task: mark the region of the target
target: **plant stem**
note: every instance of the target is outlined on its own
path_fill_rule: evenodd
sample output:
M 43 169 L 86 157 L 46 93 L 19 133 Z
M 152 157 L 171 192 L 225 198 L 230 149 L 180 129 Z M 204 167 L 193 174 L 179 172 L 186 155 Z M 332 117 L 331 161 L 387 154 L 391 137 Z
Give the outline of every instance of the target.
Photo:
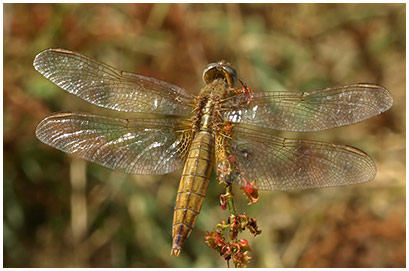
M 234 203 L 233 199 L 232 184 L 227 184 L 226 187 L 227 205 L 229 209 L 231 215 L 232 215 L 236 216 L 237 214 Z

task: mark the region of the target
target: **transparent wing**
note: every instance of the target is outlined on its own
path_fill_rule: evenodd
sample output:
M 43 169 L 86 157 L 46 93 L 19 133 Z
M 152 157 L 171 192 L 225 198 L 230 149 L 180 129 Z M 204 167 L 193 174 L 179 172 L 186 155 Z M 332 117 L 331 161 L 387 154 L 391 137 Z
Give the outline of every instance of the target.
M 350 146 L 284 138 L 275 136 L 245 127 L 235 126 L 232 132 L 232 138 L 229 143 L 231 153 L 239 170 L 233 182 L 244 187 L 244 177 L 248 182 L 255 181 L 259 190 L 298 190 L 360 183 L 372 180 L 376 174 L 376 168 L 374 162 L 367 154 L 360 150 Z
M 193 103 L 194 96 L 183 89 L 179 87 L 154 78 L 121 71 L 110 66 L 87 57 L 78 53 L 62 49 L 48 49 L 38 54 L 34 61 L 34 68 L 52 82 L 68 92 L 98 106 L 119 111 L 161 114 L 172 115 L 187 115 L 191 113 L 191 107 L 188 105 Z
M 305 132 L 323 130 L 358 122 L 379 114 L 389 109 L 393 103 L 393 98 L 389 91 L 383 87 L 379 85 L 367 83 L 354 84 L 305 92 L 292 92 L 288 91 L 276 92 L 268 92 L 254 93 L 253 97 L 248 104 L 241 101 L 247 99 L 241 95 L 235 96 L 227 100 L 224 105 L 225 111 L 223 117 L 227 121 L 280 130 Z
M 64 152 L 73 154 L 77 157 L 102 165 L 109 168 L 135 174 L 163 174 L 177 170 L 183 167 L 184 161 L 191 142 L 191 133 L 187 130 L 180 132 L 180 121 L 173 119 L 122 119 L 79 113 L 64 112 L 51 115 L 40 122 L 36 129 L 36 136 L 43 142 Z

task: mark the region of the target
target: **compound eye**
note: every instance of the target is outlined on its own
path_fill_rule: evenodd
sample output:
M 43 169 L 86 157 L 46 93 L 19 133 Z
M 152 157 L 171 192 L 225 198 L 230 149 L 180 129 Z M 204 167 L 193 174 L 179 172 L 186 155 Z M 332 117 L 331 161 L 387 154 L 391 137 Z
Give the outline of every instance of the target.
M 237 77 L 235 69 L 231 66 L 231 64 L 225 61 L 220 61 L 216 63 L 210 63 L 206 68 L 203 73 L 203 79 L 206 84 L 208 84 L 212 82 L 216 79 L 221 78 L 225 80 L 228 86 L 233 87 L 236 81 L 237 81 Z

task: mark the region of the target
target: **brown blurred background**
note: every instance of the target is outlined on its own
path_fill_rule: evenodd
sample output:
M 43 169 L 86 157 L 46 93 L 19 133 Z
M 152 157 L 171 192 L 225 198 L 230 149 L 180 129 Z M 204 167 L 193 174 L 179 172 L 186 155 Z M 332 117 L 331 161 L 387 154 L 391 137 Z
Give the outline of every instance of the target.
M 195 93 L 202 87 L 201 73 L 206 64 L 215 60 L 226 59 L 235 65 L 240 78 L 255 90 L 304 90 L 357 82 L 370 82 L 382 84 L 391 91 L 395 101 L 393 108 L 381 115 L 361 123 L 318 133 L 288 135 L 351 145 L 364 150 L 375 159 L 378 170 L 377 177 L 370 183 L 353 186 L 295 192 L 262 192 L 260 202 L 247 208 L 244 196 L 237 194 L 239 208 L 257 219 L 263 232 L 259 237 L 246 236 L 253 249 L 250 267 L 401 267 L 405 266 L 405 62 L 405 4 L 137 4 L 4 4 L 4 205 L 3 230 L 4 266 L 9 267 L 225 267 L 225 262 L 204 244 L 203 235 L 229 214 L 218 207 L 218 197 L 224 189 L 214 181 L 210 184 L 208 194 L 195 228 L 179 258 L 170 257 L 172 213 L 180 172 L 159 176 L 135 176 L 118 173 L 68 156 L 39 142 L 34 135 L 36 125 L 51 112 L 68 110 L 94 112 L 98 109 L 63 91 L 34 71 L 32 61 L 38 52 L 51 47 L 69 48 L 124 70 L 152 76 L 178 85 Z

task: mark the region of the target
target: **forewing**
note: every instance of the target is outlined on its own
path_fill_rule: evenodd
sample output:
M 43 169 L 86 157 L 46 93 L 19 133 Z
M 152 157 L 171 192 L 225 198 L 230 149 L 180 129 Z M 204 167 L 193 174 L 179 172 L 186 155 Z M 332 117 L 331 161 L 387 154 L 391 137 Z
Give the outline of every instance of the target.
M 52 82 L 68 92 L 98 106 L 119 111 L 174 115 L 186 115 L 190 114 L 192 101 L 195 97 L 183 89 L 179 87 L 154 78 L 121 71 L 110 66 L 87 57 L 78 53 L 62 49 L 48 49 L 38 54 L 34 61 L 34 65 L 35 69 Z
M 177 170 L 183 167 L 184 162 L 191 140 L 190 130 L 180 131 L 180 121 L 173 119 L 121 119 L 87 114 L 66 112 L 67 113 L 56 113 L 46 118 L 37 126 L 36 135 L 41 141 L 64 152 L 72 154 L 77 157 L 93 162 L 112 169 L 135 174 L 163 174 Z
M 244 127 L 237 126 L 233 128 L 229 147 L 239 171 L 233 182 L 245 187 L 244 179 L 248 182 L 255 181 L 258 189 L 263 190 L 299 190 L 361 183 L 372 180 L 376 174 L 376 168 L 374 162 L 367 154 L 360 150 L 346 145 L 338 145 L 321 142 L 291 139 L 279 137 Z
M 305 132 L 323 130 L 358 122 L 379 114 L 389 109 L 393 103 L 393 99 L 389 91 L 380 85 L 366 83 L 355 84 L 304 92 L 295 92 L 287 91 L 254 93 L 253 97 L 249 100 L 243 94 L 235 96 L 227 100 L 224 105 L 225 110 L 224 115 L 225 120 L 235 123 L 239 123 L 280 130 Z M 242 101 L 249 101 L 248 103 Z

